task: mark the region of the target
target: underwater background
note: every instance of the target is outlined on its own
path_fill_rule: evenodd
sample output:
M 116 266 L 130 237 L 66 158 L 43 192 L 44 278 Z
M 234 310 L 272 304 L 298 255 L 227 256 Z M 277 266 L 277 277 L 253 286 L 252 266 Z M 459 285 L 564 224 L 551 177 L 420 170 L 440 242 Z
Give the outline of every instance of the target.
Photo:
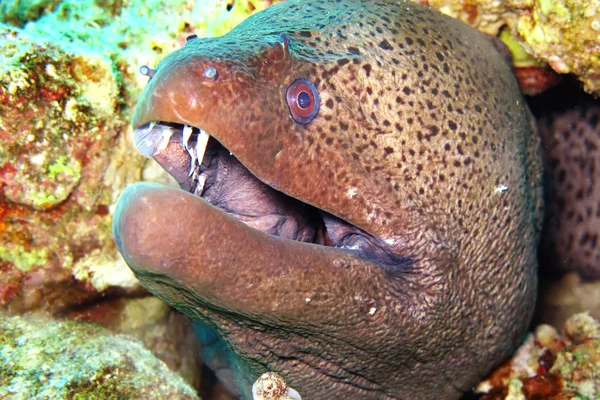
M 202 366 L 201 352 L 189 319 L 151 295 L 141 286 L 116 249 L 110 227 L 117 199 L 124 188 L 140 180 L 178 185 L 157 163 L 140 155 L 133 146 L 132 111 L 148 78 L 139 73 L 140 66 L 155 66 L 160 59 L 182 46 L 189 35 L 203 37 L 223 35 L 250 15 L 276 2 L 267 0 L 82 0 L 0 0 L 0 399 L 198 399 L 231 399 L 207 368 Z M 470 396 L 489 399 L 512 398 L 600 398 L 600 186 L 600 103 L 596 98 L 600 92 L 600 5 L 597 1 L 541 0 L 423 0 L 419 1 L 504 41 L 512 56 L 515 74 L 537 120 L 545 161 L 546 217 L 540 252 L 541 288 L 531 333 L 513 360 L 500 368 Z

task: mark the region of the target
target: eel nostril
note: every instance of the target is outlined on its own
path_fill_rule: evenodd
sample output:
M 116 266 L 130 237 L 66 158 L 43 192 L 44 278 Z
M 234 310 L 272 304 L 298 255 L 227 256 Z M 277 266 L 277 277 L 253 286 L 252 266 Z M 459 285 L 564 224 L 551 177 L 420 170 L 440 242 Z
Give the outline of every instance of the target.
M 145 65 L 141 67 L 140 68 L 139 70 L 141 74 L 148 77 L 148 78 L 152 78 L 155 74 L 156 73 L 156 69 L 153 69 Z
M 207 67 L 203 74 L 205 78 L 212 80 L 216 79 L 218 77 L 218 73 L 216 69 L 213 67 Z

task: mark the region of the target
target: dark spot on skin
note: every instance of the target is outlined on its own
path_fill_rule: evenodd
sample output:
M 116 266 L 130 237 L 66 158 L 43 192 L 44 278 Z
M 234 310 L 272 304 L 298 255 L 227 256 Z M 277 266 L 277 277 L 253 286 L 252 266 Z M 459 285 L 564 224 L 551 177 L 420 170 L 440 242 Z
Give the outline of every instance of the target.
M 349 63 L 350 61 L 349 59 L 343 58 L 344 59 L 339 59 L 337 62 L 339 66 L 343 66 Z
M 366 73 L 367 77 L 370 77 L 371 72 L 372 68 L 370 64 L 366 64 L 362 67 Z
M 384 50 L 393 50 L 393 48 L 387 40 L 384 40 L 379 43 L 379 47 L 383 49 Z
M 325 104 L 328 108 L 333 109 L 334 105 L 334 103 L 332 99 L 328 99 Z
M 354 55 L 358 55 L 360 54 L 360 50 L 358 48 L 354 47 L 348 47 L 348 49 L 349 53 Z

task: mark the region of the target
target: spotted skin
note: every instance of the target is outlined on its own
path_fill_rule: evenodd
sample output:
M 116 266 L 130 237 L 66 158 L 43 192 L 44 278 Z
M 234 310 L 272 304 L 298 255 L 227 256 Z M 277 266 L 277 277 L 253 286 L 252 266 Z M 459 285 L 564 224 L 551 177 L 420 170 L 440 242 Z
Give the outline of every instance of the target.
M 520 341 L 531 318 L 537 288 L 536 255 L 541 209 L 539 144 L 525 102 L 504 59 L 485 38 L 467 26 L 420 5 L 402 1 L 316 0 L 289 0 L 255 15 L 221 38 L 192 40 L 162 61 L 139 101 L 133 123 L 135 128 L 151 121 L 169 121 L 202 127 L 229 149 L 252 173 L 273 188 L 335 215 L 380 239 L 410 264 L 383 266 L 333 248 L 280 240 L 248 229 L 192 196 L 168 189 L 137 185 L 126 192 L 115 213 L 114 231 L 119 248 L 142 283 L 174 307 L 215 328 L 239 358 L 251 381 L 267 369 L 278 372 L 307 399 L 457 398 L 510 355 Z M 306 126 L 293 121 L 285 100 L 285 89 L 299 76 L 310 80 L 319 91 L 321 106 L 317 117 Z M 211 66 L 218 71 L 218 80 L 203 80 L 203 72 Z
M 597 101 L 589 100 L 577 108 L 562 112 L 551 112 L 539 119 L 539 129 L 544 151 L 544 168 L 546 176 L 548 197 L 544 234 L 540 252 L 544 266 L 555 271 L 578 271 L 585 279 L 600 279 L 600 187 L 599 183 L 600 175 L 600 105 Z

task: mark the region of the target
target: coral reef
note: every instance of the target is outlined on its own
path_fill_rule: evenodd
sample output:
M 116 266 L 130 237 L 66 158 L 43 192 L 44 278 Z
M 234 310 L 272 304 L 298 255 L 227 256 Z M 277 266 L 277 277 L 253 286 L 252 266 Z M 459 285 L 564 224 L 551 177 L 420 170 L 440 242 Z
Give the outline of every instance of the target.
M 177 371 L 184 379 L 195 387 L 200 387 L 202 361 L 200 355 L 201 350 L 190 321 L 187 317 L 174 310 L 155 297 L 147 296 L 148 297 L 130 299 L 122 297 L 100 302 L 80 310 L 72 310 L 64 316 L 71 320 L 83 321 L 97 323 L 107 328 L 114 333 L 132 336 L 140 340 L 157 358 L 161 360 L 173 371 Z
M 503 38 L 510 37 L 523 48 L 535 61 L 547 64 L 556 72 L 562 74 L 571 73 L 576 75 L 583 83 L 587 92 L 596 93 L 600 92 L 600 6 L 597 1 L 584 2 L 575 0 L 548 1 L 544 0 L 514 0 L 498 1 L 476 0 L 415 0 L 420 3 L 427 4 L 454 18 L 458 18 L 484 32 L 496 35 L 504 28 L 508 34 Z M 516 67 L 524 67 L 521 63 Z
M 3 60 L 0 69 L 0 177 L 0 271 L 0 304 L 10 304 L 16 309 L 49 308 L 56 311 L 66 305 L 87 300 L 91 291 L 100 291 L 112 285 L 130 289 L 137 284 L 134 277 L 114 255 L 111 237 L 109 207 L 112 201 L 110 187 L 104 179 L 118 132 L 124 125 L 123 119 L 116 113 L 119 108 L 119 84 L 110 59 L 69 46 L 62 46 L 5 26 L 0 32 L 0 56 Z
M 56 399 L 164 399 L 168 398 L 187 399 L 199 399 L 193 389 L 185 383 L 181 377 L 169 370 L 165 364 L 158 360 L 138 342 L 122 335 L 115 336 L 102 328 L 88 324 L 73 322 L 58 322 L 37 318 L 26 318 L 15 316 L 0 315 L 0 398 L 23 399 L 41 398 Z
M 0 3 L 0 21 L 11 25 L 1 25 L 0 38 L 0 228 L 0 306 L 15 312 L 43 309 L 55 313 L 111 293 L 133 293 L 141 290 L 135 278 L 115 251 L 110 226 L 112 207 L 121 190 L 133 182 L 143 179 L 174 182 L 153 163 L 149 163 L 133 149 L 128 121 L 133 107 L 146 79 L 137 72 L 140 65 L 155 65 L 158 60 L 182 44 L 186 36 L 195 33 L 205 36 L 223 33 L 255 10 L 270 5 L 270 0 L 193 2 L 178 0 L 84 2 L 71 0 L 26 2 L 18 0 L 9 0 Z
M 562 338 L 556 329 L 548 325 L 540 325 L 521 347 L 510 361 L 498 369 L 486 380 L 478 385 L 476 392 L 482 394 L 481 400 L 506 399 L 553 399 L 558 400 L 574 398 L 584 400 L 598 399 L 600 395 L 600 338 L 600 323 L 586 313 L 573 315 L 566 322 Z

